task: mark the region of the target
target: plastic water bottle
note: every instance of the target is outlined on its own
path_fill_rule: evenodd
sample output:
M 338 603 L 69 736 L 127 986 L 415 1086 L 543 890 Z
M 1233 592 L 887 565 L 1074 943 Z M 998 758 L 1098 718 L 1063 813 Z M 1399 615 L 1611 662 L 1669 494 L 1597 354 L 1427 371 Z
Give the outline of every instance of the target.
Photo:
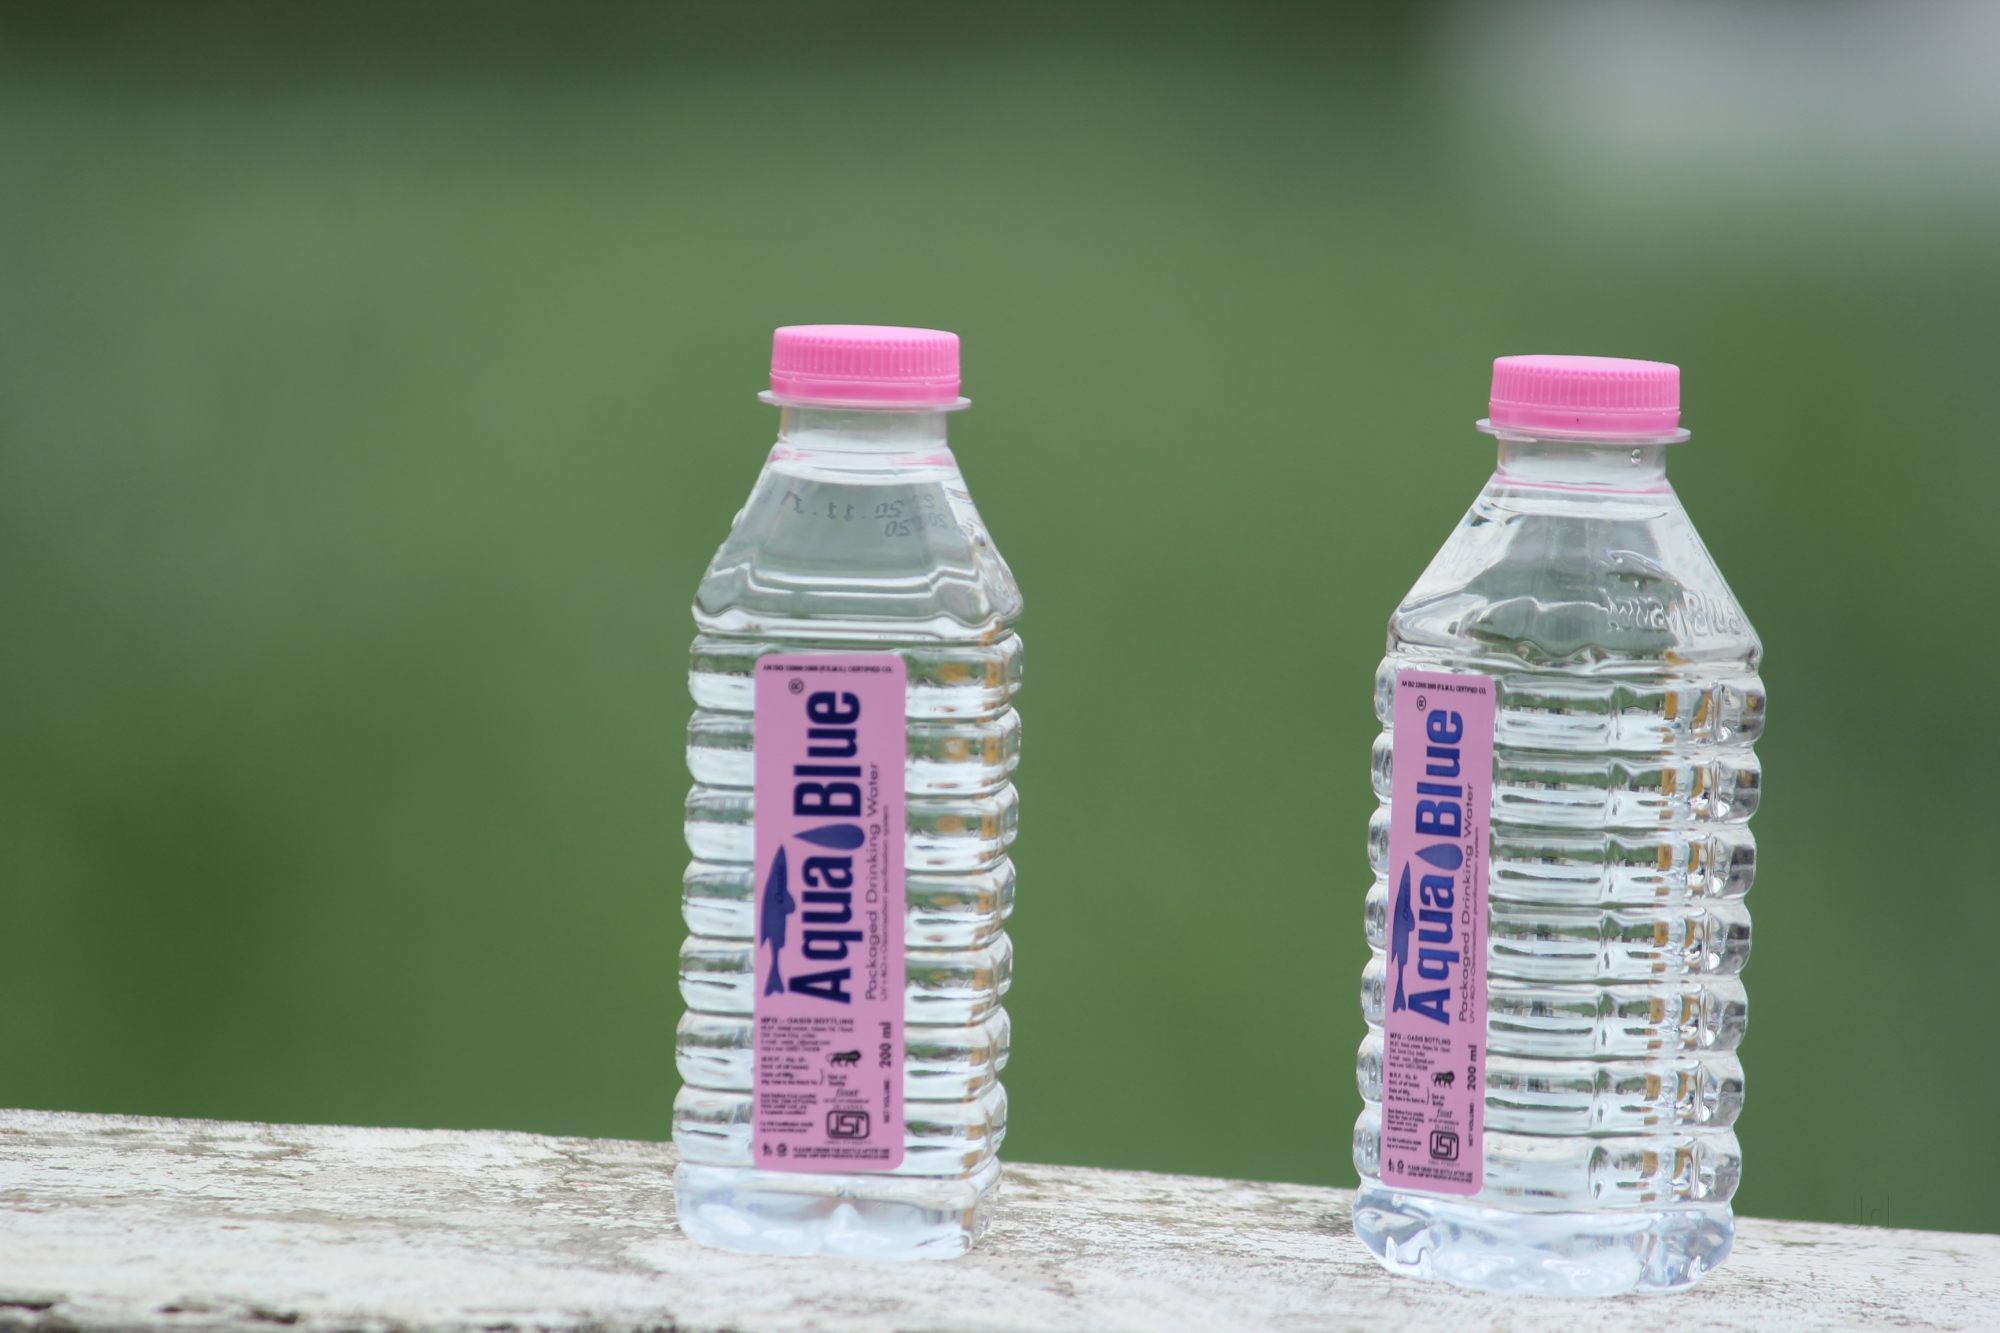
M 1759 642 L 1664 476 L 1668 447 L 1681 441 L 1678 368 L 1654 362 L 1536 355 L 1496 361 L 1486 432 L 1499 439 L 1498 469 L 1392 618 L 1376 686 L 1375 793 L 1362 1003 L 1369 1029 L 1357 1061 L 1364 1108 L 1354 1134 L 1356 1234 L 1388 1268 L 1491 1291 L 1584 1294 L 1671 1290 L 1693 1283 L 1730 1253 L 1740 1154 L 1733 1127 L 1742 1103 L 1748 913 L 1759 768 L 1751 749 L 1765 720 Z
M 685 876 L 678 1067 L 684 1085 L 674 1106 L 677 1208 L 683 1232 L 701 1243 L 760 1253 L 945 1258 L 966 1252 L 987 1228 L 1008 1104 L 998 1078 L 1008 1056 L 1009 919 L 1020 722 L 1010 703 L 1021 681 L 1020 592 L 973 505 L 945 436 L 948 415 L 961 408 L 958 337 L 945 331 L 869 326 L 804 326 L 776 330 L 768 401 L 781 408 L 779 437 L 749 498 L 701 581 L 695 604 L 686 838 L 694 859 Z

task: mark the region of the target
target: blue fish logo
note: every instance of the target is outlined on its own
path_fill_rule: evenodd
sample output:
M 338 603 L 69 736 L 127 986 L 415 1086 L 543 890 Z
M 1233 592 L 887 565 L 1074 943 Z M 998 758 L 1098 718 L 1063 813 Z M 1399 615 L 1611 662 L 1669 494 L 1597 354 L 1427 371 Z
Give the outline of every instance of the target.
M 1405 1009 L 1404 971 L 1409 961 L 1410 938 L 1416 927 L 1416 921 L 1411 902 L 1411 884 L 1410 869 L 1406 864 L 1395 900 L 1391 928 L 1389 958 L 1396 968 L 1396 982 L 1393 999 L 1393 1010 L 1399 1012 Z
M 788 889 L 788 869 L 785 849 L 781 846 L 776 853 L 762 898 L 759 937 L 759 945 L 768 943 L 772 950 L 771 970 L 763 994 L 770 995 L 780 993 L 785 987 L 780 971 L 779 959 L 787 940 L 789 920 L 797 905 Z

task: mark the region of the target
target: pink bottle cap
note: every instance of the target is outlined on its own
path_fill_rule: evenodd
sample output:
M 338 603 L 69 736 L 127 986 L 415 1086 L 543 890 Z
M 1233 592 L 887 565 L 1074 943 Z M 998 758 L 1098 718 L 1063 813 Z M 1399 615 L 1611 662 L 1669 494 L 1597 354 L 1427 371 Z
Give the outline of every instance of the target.
M 1664 362 L 1585 356 L 1529 355 L 1497 358 L 1493 365 L 1488 417 L 1479 426 L 1490 433 L 1671 442 L 1688 438 L 1679 427 L 1679 367 Z
M 774 333 L 768 400 L 780 403 L 840 407 L 940 410 L 962 407 L 958 335 L 932 329 L 859 325 L 806 325 L 781 327 Z

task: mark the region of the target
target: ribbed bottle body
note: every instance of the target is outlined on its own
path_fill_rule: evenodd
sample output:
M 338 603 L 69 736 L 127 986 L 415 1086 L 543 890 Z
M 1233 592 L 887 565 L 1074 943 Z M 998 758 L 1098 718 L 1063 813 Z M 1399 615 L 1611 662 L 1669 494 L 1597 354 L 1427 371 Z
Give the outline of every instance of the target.
M 1762 780 L 1753 748 L 1765 716 L 1758 643 L 1663 476 L 1662 448 L 1593 450 L 1524 442 L 1503 450 L 1501 468 L 1395 616 L 1375 689 L 1380 733 L 1371 766 L 1379 806 L 1370 825 L 1362 1010 L 1369 1029 L 1356 1062 L 1364 1108 L 1354 1130 L 1358 1233 L 1387 1265 L 1486 1289 L 1587 1293 L 1686 1286 L 1725 1257 L 1734 1231 L 1729 1205 L 1742 1165 L 1733 1127 L 1743 1101 L 1742 1041 L 1755 847 L 1748 828 Z M 1381 1179 L 1385 983 L 1388 973 L 1396 679 L 1404 670 L 1488 676 L 1495 696 L 1486 922 L 1483 1182 L 1471 1197 L 1386 1186 Z
M 787 429 L 698 593 L 689 683 L 696 708 L 689 727 L 684 915 L 689 932 L 681 952 L 677 1064 L 683 1086 L 674 1108 L 679 1218 L 688 1234 L 708 1243 L 756 1252 L 926 1258 L 963 1253 L 986 1228 L 1006 1126 L 1007 995 L 1013 949 L 1006 932 L 1016 877 L 1007 851 L 1015 836 L 1020 722 L 1012 701 L 1021 679 L 1018 592 L 978 518 L 942 436 L 942 414 L 788 412 Z M 754 682 L 757 661 L 770 654 L 894 654 L 906 670 L 903 1162 L 885 1172 L 762 1171 L 753 1164 L 757 918 Z

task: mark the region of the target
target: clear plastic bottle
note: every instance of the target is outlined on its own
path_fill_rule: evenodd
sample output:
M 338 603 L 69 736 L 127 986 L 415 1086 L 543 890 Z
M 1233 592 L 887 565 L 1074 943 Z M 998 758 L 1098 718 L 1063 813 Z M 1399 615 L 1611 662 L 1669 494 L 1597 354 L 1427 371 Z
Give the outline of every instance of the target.
M 683 1232 L 702 1243 L 755 1253 L 947 1258 L 967 1251 L 986 1229 L 1008 1115 L 999 1075 L 1008 1057 L 1009 919 L 1020 722 L 1010 703 L 1021 681 L 1020 591 L 975 510 L 945 436 L 948 414 L 960 408 L 958 338 L 936 330 L 808 325 L 776 332 L 769 401 L 783 409 L 778 442 L 696 593 L 690 688 L 697 707 L 690 726 L 685 919 L 677 1061 L 683 1085 L 674 1108 L 677 1208 Z M 901 807 L 902 838 L 855 852 L 853 900 L 828 909 L 823 867 L 829 847 L 845 847 L 843 825 L 805 819 L 777 852 L 777 818 L 761 829 L 755 808 L 768 793 L 777 714 L 824 668 L 895 672 L 904 701 L 886 740 L 871 731 L 861 745 L 901 744 L 904 761 L 879 796 Z M 830 1046 L 774 1008 L 780 1002 L 848 1021 L 801 972 L 832 952 L 902 997 Z M 859 696 L 830 692 L 808 722 L 843 721 Z M 885 1166 L 865 1167 L 830 1155 L 891 1140 Z M 899 920 L 862 922 L 878 890 L 903 899 Z M 764 695 L 766 673 L 790 669 L 792 694 Z M 813 948 L 814 919 L 839 923 Z M 847 739 L 809 753 L 851 755 Z M 826 808 L 818 791 L 797 810 Z M 868 879 L 878 853 L 889 873 Z
M 1759 642 L 1664 476 L 1668 447 L 1680 441 L 1678 369 L 1659 363 L 1576 357 L 1513 357 L 1496 362 L 1487 431 L 1499 440 L 1498 470 L 1393 616 L 1376 686 L 1375 792 L 1362 1005 L 1369 1028 L 1357 1061 L 1364 1108 L 1354 1132 L 1356 1234 L 1388 1268 L 1489 1291 L 1591 1295 L 1689 1286 L 1728 1256 L 1741 1157 L 1732 1127 L 1742 1104 L 1748 914 L 1759 769 L 1752 749 L 1765 719 Z M 1479 745 L 1491 741 L 1490 782 Z

